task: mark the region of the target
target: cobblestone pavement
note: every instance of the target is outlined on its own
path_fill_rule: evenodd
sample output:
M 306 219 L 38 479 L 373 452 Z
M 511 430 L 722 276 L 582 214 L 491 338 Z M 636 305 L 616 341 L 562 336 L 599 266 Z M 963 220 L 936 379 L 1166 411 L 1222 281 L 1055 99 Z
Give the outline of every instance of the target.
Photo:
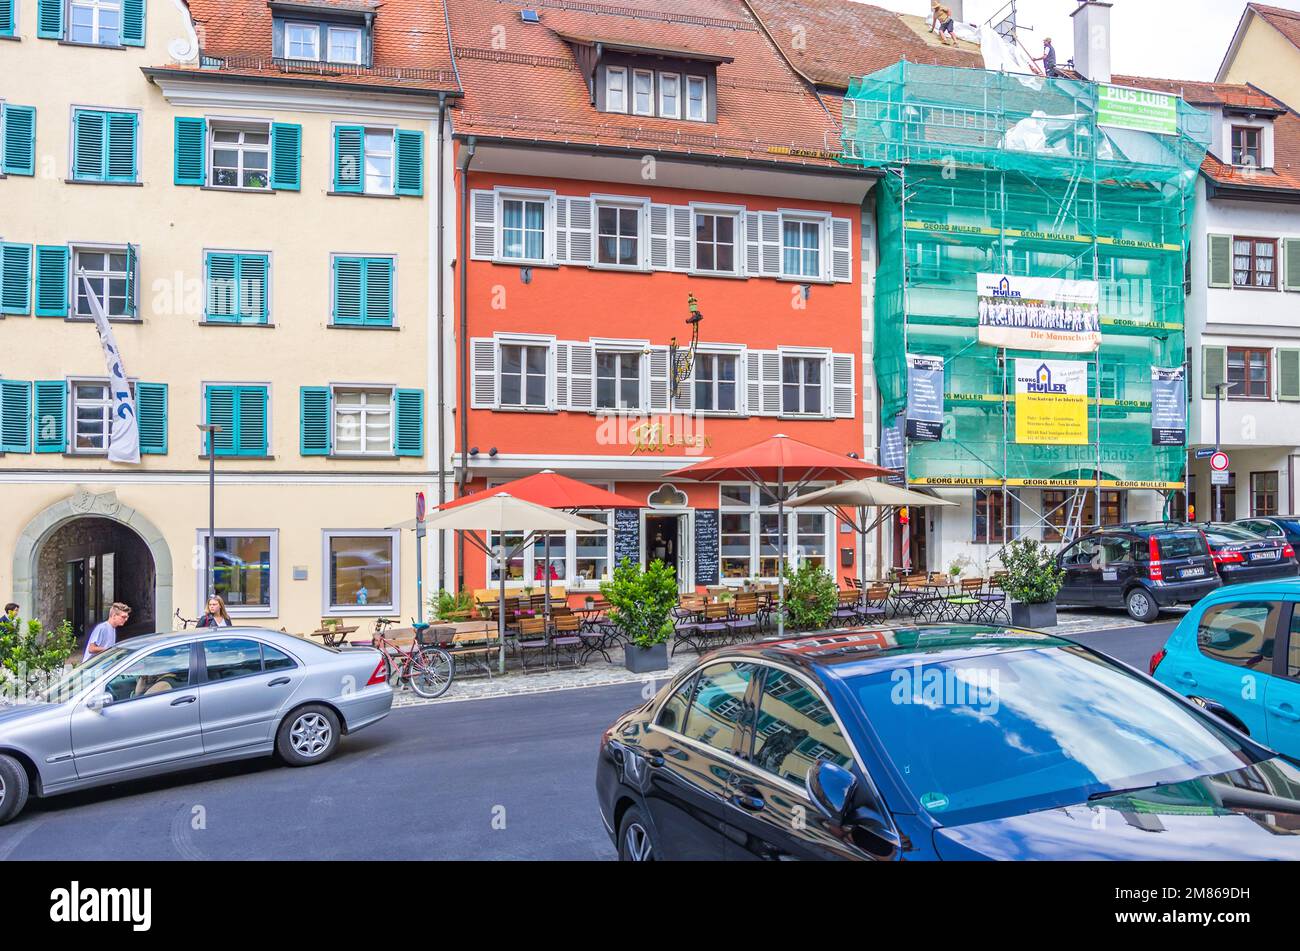
M 630 683 L 644 683 L 647 698 L 676 673 L 694 662 L 696 655 L 686 647 L 670 658 L 670 669 L 649 674 L 635 674 L 624 669 L 622 649 L 615 648 L 610 651 L 610 663 L 598 659 L 578 668 L 568 667 L 525 674 L 508 666 L 506 674 L 489 677 L 475 671 L 465 676 L 458 671 L 457 678 L 445 695 L 435 700 L 426 700 L 418 697 L 406 686 L 395 696 L 394 707 L 447 703 Z M 1121 609 L 1101 614 L 1062 610 L 1058 615 L 1058 625 L 1042 630 L 1063 635 L 1132 627 L 1136 624 Z M 1183 608 L 1162 613 L 1161 620 L 1177 620 Z M 908 626 L 908 619 L 898 619 L 884 624 L 891 627 Z

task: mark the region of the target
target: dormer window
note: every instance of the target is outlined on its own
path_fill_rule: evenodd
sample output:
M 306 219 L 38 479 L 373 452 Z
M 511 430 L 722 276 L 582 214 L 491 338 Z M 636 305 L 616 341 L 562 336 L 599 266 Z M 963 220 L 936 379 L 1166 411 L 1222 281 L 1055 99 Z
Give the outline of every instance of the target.
M 288 59 L 305 60 L 320 60 L 320 29 L 318 24 L 288 23 L 285 26 L 286 48 L 286 55 Z
M 1233 126 L 1231 132 L 1232 164 L 1239 167 L 1251 167 L 1258 168 L 1263 166 L 1263 129 L 1258 127 L 1242 126 Z
M 603 68 L 603 111 L 643 116 L 704 122 L 710 121 L 710 83 L 707 77 L 695 75 L 685 75 L 685 109 L 682 102 L 682 89 L 683 77 L 681 73 L 622 66 L 608 65 Z
M 327 28 L 328 42 L 328 61 L 335 63 L 358 64 L 362 63 L 363 39 L 363 32 L 360 28 L 331 26 Z
M 275 13 L 273 47 L 275 58 L 304 62 L 317 62 L 348 66 L 369 66 L 371 62 L 371 40 L 374 15 L 331 7 L 316 0 L 273 0 L 271 6 Z
M 622 67 L 606 67 L 605 95 L 606 111 L 613 112 L 627 112 L 627 69 Z
M 707 82 L 703 77 L 693 76 L 687 76 L 686 118 L 691 121 L 708 121 Z
M 576 61 L 587 83 L 592 105 L 599 111 L 641 117 L 711 123 L 717 121 L 717 90 L 719 68 L 734 62 L 731 57 L 698 50 L 632 44 L 585 35 L 559 35 L 571 45 Z

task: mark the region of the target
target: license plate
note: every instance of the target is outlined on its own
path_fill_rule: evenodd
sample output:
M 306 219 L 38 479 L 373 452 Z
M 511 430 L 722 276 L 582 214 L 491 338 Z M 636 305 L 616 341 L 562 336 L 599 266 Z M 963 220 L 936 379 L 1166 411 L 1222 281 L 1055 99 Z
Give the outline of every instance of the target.
M 1205 573 L 1205 569 L 1201 567 L 1197 567 L 1193 568 L 1182 569 L 1180 576 L 1184 578 L 1197 577 L 1202 577 Z
M 1257 561 L 1276 560 L 1280 557 L 1280 553 L 1274 550 L 1270 551 L 1255 552 L 1251 554 L 1251 561 Z

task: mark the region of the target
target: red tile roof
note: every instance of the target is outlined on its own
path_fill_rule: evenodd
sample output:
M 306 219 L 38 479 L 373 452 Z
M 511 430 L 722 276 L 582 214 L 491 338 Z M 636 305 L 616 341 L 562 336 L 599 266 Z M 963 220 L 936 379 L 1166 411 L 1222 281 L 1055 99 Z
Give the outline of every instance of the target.
M 1248 8 L 1284 35 L 1295 47 L 1300 48 L 1300 12 L 1265 5 L 1257 3 L 1249 3 Z
M 167 66 L 213 75 L 285 81 L 309 81 L 429 92 L 458 90 L 447 40 L 445 9 L 442 0 L 288 0 L 290 5 L 318 7 L 335 10 L 374 11 L 373 66 L 361 67 L 273 59 L 273 14 L 267 0 L 187 0 L 207 66 Z
M 747 0 L 747 4 L 800 72 L 819 85 L 847 89 L 851 80 L 890 66 L 902 59 L 920 64 L 983 68 L 983 57 L 968 44 L 953 48 L 932 41 L 899 13 L 852 0 Z
M 622 148 L 632 150 L 759 159 L 798 164 L 831 166 L 840 147 L 836 124 L 807 83 L 792 70 L 740 0 L 637 0 L 636 5 L 590 0 L 448 0 L 457 66 L 466 95 L 452 116 L 456 134 Z M 586 80 L 566 36 L 594 38 L 625 46 L 682 51 L 726 59 L 717 65 L 718 117 L 716 124 L 599 112 L 593 105 Z M 538 11 L 540 23 L 523 23 L 519 14 L 524 8 Z

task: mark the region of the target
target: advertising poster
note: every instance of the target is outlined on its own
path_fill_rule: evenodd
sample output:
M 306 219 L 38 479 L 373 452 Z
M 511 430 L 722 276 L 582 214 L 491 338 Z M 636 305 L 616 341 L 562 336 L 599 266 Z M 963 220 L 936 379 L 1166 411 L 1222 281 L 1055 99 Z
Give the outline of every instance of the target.
M 907 355 L 908 376 L 906 423 L 906 438 L 916 441 L 938 441 L 942 439 L 944 408 L 944 360 L 940 357 Z
M 1012 349 L 1075 353 L 1093 353 L 1100 344 L 1099 284 L 1093 281 L 1074 281 L 1051 278 L 1029 278 L 980 273 L 977 278 L 979 323 L 978 340 L 982 344 Z
M 1017 444 L 1060 446 L 1088 444 L 1088 363 L 1083 361 L 1015 359 L 1015 410 L 1016 440 Z
M 1102 84 L 1098 88 L 1098 104 L 1097 121 L 1098 125 L 1134 131 L 1173 136 L 1178 134 L 1177 100 L 1174 96 L 1147 90 Z
M 1186 446 L 1187 424 L 1187 399 L 1185 373 L 1184 367 L 1170 368 L 1152 367 L 1152 446 Z

